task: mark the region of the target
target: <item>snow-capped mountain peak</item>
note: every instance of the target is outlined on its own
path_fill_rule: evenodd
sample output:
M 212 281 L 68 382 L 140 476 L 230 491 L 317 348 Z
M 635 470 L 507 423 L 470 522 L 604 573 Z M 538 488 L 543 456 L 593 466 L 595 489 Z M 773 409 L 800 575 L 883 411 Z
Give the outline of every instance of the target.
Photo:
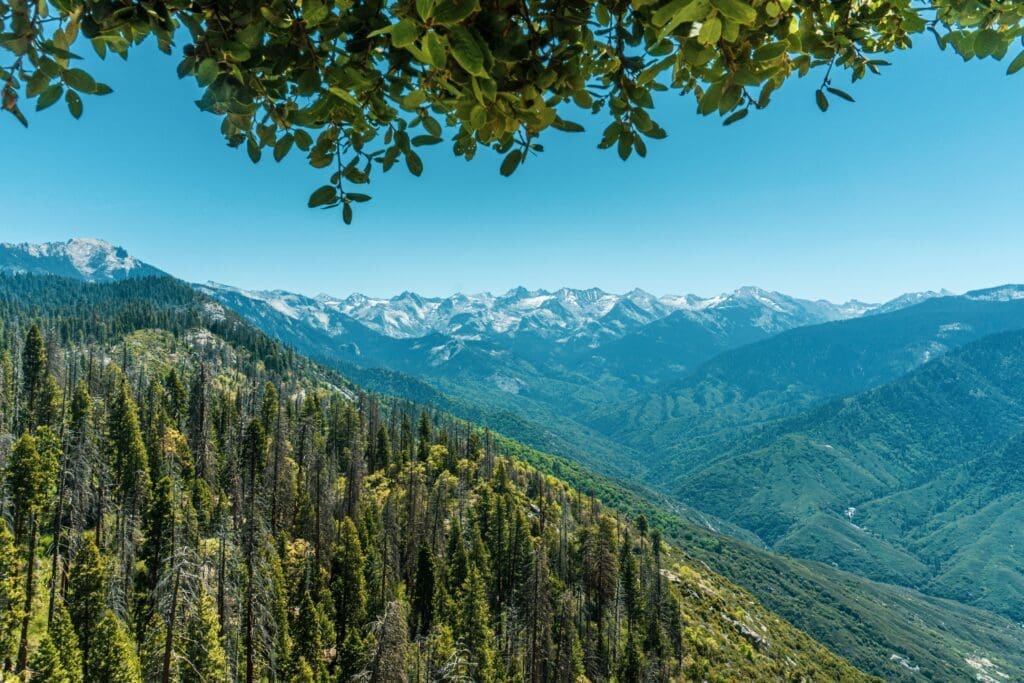
M 90 238 L 75 238 L 62 242 L 53 242 L 38 244 L 24 244 L 0 243 L 0 273 L 18 274 L 22 273 L 51 274 L 94 282 L 106 282 L 137 277 L 166 275 L 166 273 L 135 258 L 122 248 L 100 239 Z
M 210 283 L 207 290 L 216 296 L 219 287 L 236 299 L 240 295 L 261 302 L 292 319 L 302 319 L 326 330 L 343 319 L 353 320 L 378 333 L 394 339 L 414 339 L 437 333 L 455 339 L 502 338 L 525 334 L 555 341 L 576 341 L 591 344 L 621 336 L 677 312 L 711 328 L 727 329 L 739 324 L 750 325 L 772 333 L 796 326 L 859 316 L 872 309 L 872 305 L 855 302 L 839 305 L 824 301 L 808 301 L 750 286 L 705 299 L 694 294 L 657 296 L 638 288 L 624 294 L 613 294 L 595 287 L 580 289 L 564 287 L 554 291 L 516 287 L 498 296 L 485 292 L 474 294 L 458 293 L 448 297 L 428 297 L 407 291 L 387 299 L 358 293 L 342 297 L 323 293 L 313 298 L 279 292 L 246 292 Z

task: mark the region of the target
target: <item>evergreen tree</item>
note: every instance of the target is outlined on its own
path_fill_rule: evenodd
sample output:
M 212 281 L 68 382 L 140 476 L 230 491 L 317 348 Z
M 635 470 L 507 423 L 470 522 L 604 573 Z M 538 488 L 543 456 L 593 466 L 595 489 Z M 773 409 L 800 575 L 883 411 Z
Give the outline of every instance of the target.
M 420 462 L 426 462 L 429 456 L 432 434 L 432 430 L 430 420 L 426 410 L 420 412 L 418 427 L 417 458 Z
M 84 662 L 89 662 L 92 643 L 100 621 L 106 611 L 108 580 L 107 573 L 94 540 L 89 536 L 84 539 L 72 565 L 69 580 L 67 604 L 70 617 L 79 641 Z
M 98 683 L 141 683 L 143 679 L 139 661 L 133 641 L 124 625 L 111 610 L 106 610 L 102 614 L 90 639 L 91 645 L 85 660 L 85 676 L 87 681 Z
M 324 681 L 328 678 L 325 662 L 325 653 L 329 644 L 335 640 L 335 634 L 329 620 L 320 606 L 312 598 L 309 591 L 306 591 L 296 613 L 291 633 L 293 640 L 292 656 L 296 661 L 294 666 L 298 667 L 300 660 L 305 662 L 313 672 L 315 680 Z
M 14 444 L 7 470 L 7 488 L 15 505 L 16 525 L 20 524 L 26 531 L 28 536 L 24 593 L 25 604 L 22 616 L 21 632 L 17 660 L 17 670 L 21 672 L 26 667 L 28 658 L 28 639 L 32 605 L 35 592 L 36 546 L 38 535 L 38 518 L 47 503 L 55 482 L 58 464 L 59 442 L 47 426 L 37 428 L 38 439 L 26 433 Z
M 391 445 L 389 435 L 386 427 L 382 424 L 379 428 L 376 435 L 376 442 L 374 450 L 374 461 L 370 466 L 371 471 L 374 471 L 386 468 L 392 460 Z
M 220 627 L 213 599 L 203 591 L 198 597 L 196 608 L 188 622 L 185 653 L 186 664 L 181 667 L 180 683 L 226 683 L 231 679 L 226 655 L 220 638 Z
M 358 631 L 363 624 L 367 599 L 363 566 L 363 550 L 355 525 L 350 517 L 346 517 L 341 524 L 341 537 L 333 559 L 331 573 L 331 590 L 333 597 L 336 622 L 336 636 L 338 651 L 342 650 L 351 631 Z
M 38 425 L 37 418 L 40 399 L 48 374 L 45 342 L 37 324 L 32 322 L 25 339 L 22 354 L 22 413 L 20 419 L 20 431 L 29 430 Z
M 435 590 L 435 576 L 433 555 L 429 547 L 425 544 L 421 544 L 417 556 L 417 562 L 415 578 L 415 589 L 413 593 L 412 612 L 413 635 L 417 637 L 425 636 L 431 630 L 433 619 L 433 606 Z
M 188 399 L 186 390 L 175 368 L 171 368 L 168 372 L 163 382 L 166 400 L 166 409 L 168 414 L 179 429 L 182 425 L 187 412 L 187 403 Z
M 31 673 L 31 682 L 36 683 L 77 683 L 78 679 L 65 669 L 58 648 L 50 634 L 46 633 L 42 637 L 37 648 L 33 653 L 29 663 L 29 669 Z
M 58 649 L 61 667 L 71 681 L 77 683 L 82 680 L 83 668 L 82 654 L 79 645 L 79 641 L 66 607 L 62 601 L 58 601 L 53 612 L 53 617 L 48 629 L 48 634 Z
M 20 577 L 20 564 L 14 538 L 4 519 L 0 517 L 0 671 L 9 671 L 13 669 L 14 659 L 19 641 L 19 629 L 25 604 L 22 581 Z
M 143 508 L 150 485 L 147 457 L 139 422 L 137 408 L 129 390 L 127 380 L 120 371 L 116 371 L 114 392 L 110 403 L 107 423 L 109 456 L 115 479 L 115 491 L 125 501 L 126 513 L 130 516 L 135 515 Z
M 457 597 L 456 615 L 457 619 L 455 633 L 457 641 L 469 652 L 474 679 L 483 682 L 492 681 L 494 660 L 494 634 L 490 626 L 490 616 L 485 585 L 478 569 L 472 565 Z

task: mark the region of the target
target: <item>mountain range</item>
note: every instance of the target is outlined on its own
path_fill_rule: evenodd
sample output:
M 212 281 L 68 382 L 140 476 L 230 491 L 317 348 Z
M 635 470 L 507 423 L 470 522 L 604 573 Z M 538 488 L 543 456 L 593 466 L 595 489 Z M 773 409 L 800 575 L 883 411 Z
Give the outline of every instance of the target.
M 716 297 L 652 295 L 637 289 L 621 296 L 596 289 L 526 290 L 436 298 L 407 292 L 392 298 L 308 296 L 281 291 L 250 291 L 210 282 L 193 287 L 299 352 L 335 368 L 364 387 L 430 403 L 656 495 L 685 518 L 766 548 L 987 609 L 1020 621 L 1024 613 L 1024 537 L 1024 486 L 1019 478 L 1024 412 L 1014 368 L 1024 367 L 1024 286 L 1009 285 L 955 295 L 946 291 L 907 294 L 882 304 L 813 302 L 748 286 Z M 0 272 L 46 272 L 93 281 L 161 274 L 160 270 L 131 258 L 125 251 L 92 239 L 57 244 L 0 248 Z M 739 581 L 734 563 L 714 567 Z

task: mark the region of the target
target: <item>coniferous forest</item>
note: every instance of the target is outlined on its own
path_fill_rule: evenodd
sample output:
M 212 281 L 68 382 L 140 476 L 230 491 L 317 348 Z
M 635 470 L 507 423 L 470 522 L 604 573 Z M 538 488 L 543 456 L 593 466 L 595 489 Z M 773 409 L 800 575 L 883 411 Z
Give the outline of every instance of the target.
M 867 678 L 735 587 L 666 544 L 644 518 L 626 519 L 587 495 L 507 455 L 489 432 L 426 407 L 362 392 L 337 375 L 270 340 L 191 288 L 168 278 L 91 286 L 51 277 L 3 277 L 0 282 L 0 680 L 113 683 L 259 681 L 494 681 L 861 680 Z

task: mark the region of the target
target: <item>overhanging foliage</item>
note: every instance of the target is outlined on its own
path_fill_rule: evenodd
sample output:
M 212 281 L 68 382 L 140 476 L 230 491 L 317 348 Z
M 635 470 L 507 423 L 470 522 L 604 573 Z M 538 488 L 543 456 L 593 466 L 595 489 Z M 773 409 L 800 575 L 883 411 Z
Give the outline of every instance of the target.
M 388 170 L 401 161 L 416 176 L 423 170 L 417 147 L 442 143 L 448 129 L 455 154 L 470 159 L 485 145 L 503 155 L 501 174 L 511 175 L 528 155 L 543 150 L 537 139 L 543 130 L 582 131 L 573 119 L 587 112 L 605 118 L 601 148 L 614 147 L 622 158 L 646 154 L 646 140 L 667 134 L 651 117 L 652 92 L 670 90 L 694 95 L 700 115 L 720 114 L 727 125 L 766 105 L 786 79 L 822 66 L 824 76 L 816 93 L 817 106 L 825 111 L 831 98 L 853 99 L 831 83 L 838 68 L 858 79 L 886 64 L 879 56 L 911 46 L 914 35 L 929 32 L 964 58 L 1004 57 L 1024 32 L 1024 3 L 1013 0 L 942 0 L 929 4 L 905 0 L 336 0 L 165 0 L 0 0 L 0 52 L 11 59 L 0 67 L 3 107 L 26 126 L 26 99 L 42 110 L 63 98 L 72 116 L 82 115 L 82 94 L 108 94 L 111 89 L 72 64 L 84 49 L 127 56 L 130 47 L 153 35 L 164 52 L 171 53 L 176 39 L 183 44 L 178 76 L 193 76 L 205 90 L 198 107 L 219 116 L 229 145 L 244 148 L 255 163 L 268 149 L 277 161 L 297 147 L 330 181 L 312 193 L 309 206 L 341 207 L 348 223 L 352 205 L 370 198 L 349 188 L 367 183 L 375 166 Z M 1009 64 L 1010 74 L 1024 67 L 1024 51 Z

